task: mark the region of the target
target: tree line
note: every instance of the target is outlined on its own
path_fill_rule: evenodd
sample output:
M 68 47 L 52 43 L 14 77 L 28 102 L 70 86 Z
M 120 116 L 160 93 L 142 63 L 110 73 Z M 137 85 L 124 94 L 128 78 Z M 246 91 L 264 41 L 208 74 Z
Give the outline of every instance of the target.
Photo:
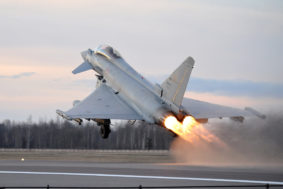
M 88 122 L 80 125 L 67 121 L 62 121 L 58 118 L 57 120 L 41 121 L 37 123 L 33 123 L 30 121 L 19 123 L 6 120 L 0 124 L 0 148 L 17 148 L 34 149 L 38 148 L 43 149 L 131 149 L 136 150 L 157 149 L 161 149 L 165 150 L 170 148 L 170 145 L 174 137 L 167 131 L 165 129 L 155 125 L 150 125 L 143 122 L 136 122 L 135 124 L 131 124 L 123 122 L 118 122 L 111 126 L 111 132 L 108 139 L 102 139 L 100 136 L 100 128 L 93 122 Z

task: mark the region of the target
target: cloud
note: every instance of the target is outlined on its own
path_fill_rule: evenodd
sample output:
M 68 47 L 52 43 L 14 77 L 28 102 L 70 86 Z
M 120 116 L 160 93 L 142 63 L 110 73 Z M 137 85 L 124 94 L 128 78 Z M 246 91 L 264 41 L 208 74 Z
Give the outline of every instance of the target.
M 29 77 L 35 74 L 35 72 L 23 72 L 18 74 L 12 75 L 0 75 L 0 80 L 1 78 L 8 79 L 18 79 L 24 77 Z
M 266 97 L 279 98 L 283 98 L 283 83 L 260 82 L 249 81 L 247 80 L 225 80 L 207 79 L 195 77 L 191 77 L 187 87 L 188 92 L 209 93 L 219 95 L 227 96 L 256 97 Z M 169 75 L 151 76 L 151 75 L 147 77 L 153 82 L 162 83 Z
M 269 97 L 282 98 L 283 96 L 283 83 L 278 83 L 260 82 L 248 81 L 226 80 L 217 80 L 209 79 L 195 78 L 191 78 L 190 82 L 187 89 L 190 91 L 206 93 L 212 93 L 220 95 L 237 96 L 260 97 Z

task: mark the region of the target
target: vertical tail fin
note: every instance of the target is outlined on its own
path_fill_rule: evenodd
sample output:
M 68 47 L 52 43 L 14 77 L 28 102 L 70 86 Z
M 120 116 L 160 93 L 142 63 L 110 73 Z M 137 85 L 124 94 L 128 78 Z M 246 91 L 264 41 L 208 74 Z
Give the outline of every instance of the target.
M 162 84 L 161 86 L 163 90 L 163 97 L 168 100 L 172 102 L 177 106 L 179 107 L 181 105 L 183 98 L 189 79 L 192 69 L 194 65 L 194 60 L 192 57 L 188 57 L 170 76 L 170 77 L 165 80 Z

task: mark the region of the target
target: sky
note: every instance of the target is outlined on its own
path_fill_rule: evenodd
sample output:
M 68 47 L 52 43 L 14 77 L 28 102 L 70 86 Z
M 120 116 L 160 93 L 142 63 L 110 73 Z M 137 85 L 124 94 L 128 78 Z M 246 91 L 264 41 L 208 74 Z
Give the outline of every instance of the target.
M 35 0 L 1 0 L 0 6 L 0 121 L 7 119 L 19 121 L 26 121 L 30 115 L 34 121 L 56 118 L 56 109 L 67 110 L 72 107 L 72 102 L 77 99 L 82 99 L 95 89 L 95 79 L 94 72 L 90 71 L 75 75 L 70 72 L 83 61 L 79 53 L 89 48 L 94 49 L 101 44 L 109 44 L 118 50 L 127 62 L 139 72 L 154 82 L 161 82 L 190 55 L 195 59 L 195 64 L 185 96 L 210 102 L 242 108 L 248 106 L 261 110 L 267 111 L 280 108 L 283 104 L 283 2 L 279 0 L 224 0 L 206 1 L 176 0 L 172 1 L 160 0 L 149 1 L 137 0 L 106 0 L 102 1 L 88 0 L 76 1 L 70 0 L 39 1 Z

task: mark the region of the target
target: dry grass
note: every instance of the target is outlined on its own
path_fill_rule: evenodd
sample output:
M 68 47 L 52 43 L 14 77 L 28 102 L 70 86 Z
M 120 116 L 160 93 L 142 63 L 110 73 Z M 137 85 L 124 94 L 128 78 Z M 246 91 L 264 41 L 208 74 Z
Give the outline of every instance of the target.
M 67 161 L 72 161 L 95 162 L 104 162 L 127 163 L 169 163 L 173 162 L 173 158 L 171 156 L 169 151 L 161 150 L 152 150 L 148 151 L 142 150 L 80 150 L 48 149 L 30 149 L 32 150 L 24 149 L 0 149 L 0 160 L 20 160 L 24 157 L 24 160 L 34 160 Z

